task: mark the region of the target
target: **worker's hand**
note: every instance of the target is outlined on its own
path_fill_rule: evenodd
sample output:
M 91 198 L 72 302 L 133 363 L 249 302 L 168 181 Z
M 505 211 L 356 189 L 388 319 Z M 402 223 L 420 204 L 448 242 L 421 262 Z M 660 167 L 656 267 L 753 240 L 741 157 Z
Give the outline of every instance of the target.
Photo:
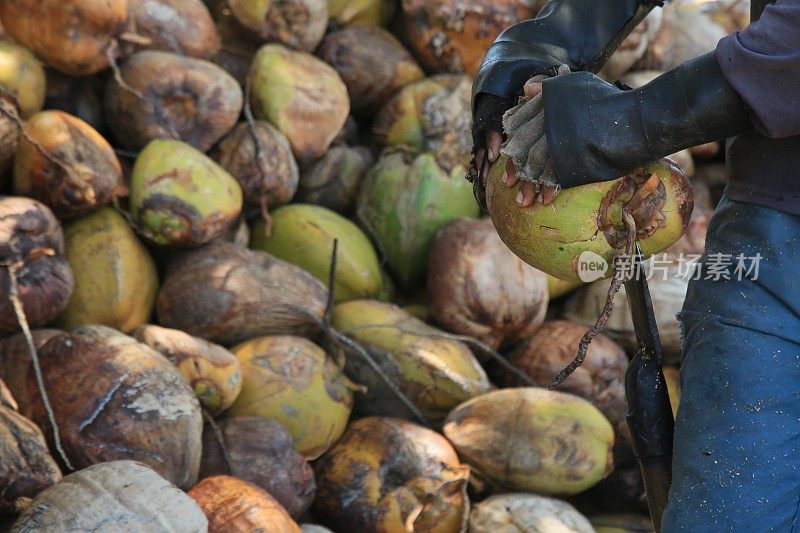
M 533 136 L 542 148 L 541 171 L 552 171 L 552 162 L 548 162 L 549 157 L 546 147 L 546 140 L 544 136 L 544 110 L 541 102 L 542 82 L 548 76 L 540 75 L 532 78 L 525 83 L 524 90 L 525 97 L 529 102 L 538 97 L 536 108 L 536 116 L 535 120 L 539 122 L 526 130 L 534 129 Z M 553 202 L 557 194 L 558 188 L 554 185 L 548 185 L 546 181 L 554 181 L 546 176 L 542 176 L 545 182 L 539 181 L 522 181 L 516 200 L 521 207 L 527 207 L 535 203 L 540 203 L 546 205 Z M 515 163 L 509 158 L 502 179 L 505 186 L 510 187 L 516 186 L 519 180 Z

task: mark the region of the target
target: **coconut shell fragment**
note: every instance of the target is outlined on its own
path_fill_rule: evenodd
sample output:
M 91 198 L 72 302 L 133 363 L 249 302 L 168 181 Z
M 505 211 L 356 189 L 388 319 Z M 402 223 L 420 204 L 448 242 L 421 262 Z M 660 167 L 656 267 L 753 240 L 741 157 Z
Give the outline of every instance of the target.
M 16 513 L 15 504 L 18 498 L 33 498 L 43 490 L 59 481 L 62 476 L 57 464 L 50 454 L 41 431 L 35 424 L 12 409 L 3 405 L 0 409 L 0 486 L 4 487 L 0 493 L 0 513 Z
M 338 531 L 353 530 L 363 532 L 398 531 L 422 531 L 434 533 L 459 533 L 468 508 L 465 486 L 469 478 L 469 470 L 461 464 L 451 444 L 438 433 L 412 423 L 392 418 L 367 417 L 351 423 L 340 441 L 314 465 L 318 482 L 318 491 L 313 510 L 323 523 Z
M 529 337 L 544 321 L 548 303 L 548 282 L 546 274 L 526 264 L 509 250 L 499 238 L 490 220 L 459 219 L 449 224 L 439 231 L 432 245 L 428 265 L 428 288 L 431 310 L 438 324 L 452 332 L 476 337 L 492 347 L 516 343 Z
M 175 328 L 226 346 L 264 335 L 303 334 L 316 331 L 324 313 L 327 291 L 324 285 L 311 275 L 297 267 L 281 261 L 266 253 L 241 249 L 233 244 L 217 242 L 200 249 L 185 253 L 170 264 L 157 301 L 157 312 L 161 326 Z
M 202 511 L 191 498 L 145 465 L 129 460 L 122 460 L 95 465 L 69 475 L 60 482 L 41 493 L 22 514 L 10 530 L 15 533 L 44 533 L 58 531 L 78 531 L 142 533 L 161 531 L 176 533 L 194 533 L 206 531 L 208 523 Z
M 200 478 L 228 474 L 262 488 L 277 500 L 293 518 L 298 519 L 309 509 L 314 498 L 316 487 L 313 469 L 305 458 L 293 449 L 293 439 L 284 426 L 277 422 L 260 416 L 238 417 L 220 419 L 216 423 L 227 453 L 224 453 L 216 433 L 209 424 L 205 425 L 203 436 L 203 453 L 201 463 Z
M 91 75 L 106 69 L 117 50 L 116 38 L 125 31 L 129 13 L 129 0 L 10 0 L 0 3 L 0 19 L 6 32 L 16 41 L 20 43 L 51 66 L 67 74 L 78 76 Z
M 11 298 L 11 271 L 15 273 L 19 300 L 24 314 L 30 327 L 34 328 L 43 326 L 55 320 L 67 305 L 74 288 L 73 272 L 64 255 L 64 236 L 59 222 L 48 207 L 32 198 L 0 196 L 0 260 L 5 266 L 0 267 L 0 336 L 17 331 L 21 328 Z
M 289 430 L 296 450 L 310 459 L 316 459 L 338 440 L 345 428 L 353 405 L 351 384 L 332 360 L 319 346 L 304 338 L 291 336 L 269 336 L 254 339 L 231 348 L 242 366 L 243 382 L 242 392 L 226 414 L 230 416 L 259 416 L 279 422 Z
M 255 485 L 230 476 L 221 475 L 204 479 L 189 491 L 188 495 L 195 500 L 205 514 L 209 522 L 208 533 L 249 533 L 253 532 L 274 533 L 301 533 L 300 527 L 294 522 L 283 507 L 268 493 Z
M 242 27 L 249 31 L 252 36 L 263 42 L 279 43 L 293 49 L 311 52 L 317 47 L 325 33 L 328 23 L 328 9 L 327 0 L 226 0 L 233 15 Z
M 73 467 L 80 469 L 97 463 L 127 459 L 138 461 L 152 468 L 169 481 L 183 488 L 191 487 L 197 479 L 201 453 L 202 417 L 198 400 L 175 367 L 159 353 L 116 330 L 103 326 L 85 326 L 52 338 L 41 349 L 39 355 L 44 382 L 60 433 L 61 444 Z M 33 420 L 43 428 L 51 443 L 53 438 L 46 412 L 31 372 L 28 377 L 32 400 Z
M 266 121 L 256 120 L 252 127 L 246 123 L 240 123 L 234 130 L 224 137 L 210 155 L 239 182 L 243 190 L 245 201 L 248 205 L 256 207 L 276 207 L 290 202 L 297 191 L 299 180 L 299 171 L 287 139 L 273 126 Z
M 48 110 L 33 115 L 25 124 L 25 135 L 21 137 L 14 164 L 14 189 L 17 194 L 32 197 L 48 205 L 60 219 L 68 220 L 82 216 L 111 202 L 118 192 L 122 182 L 122 168 L 112 147 L 96 130 L 83 120 L 62 111 Z
M 321 157 L 327 150 L 346 122 L 350 109 L 350 104 L 346 87 L 336 71 L 329 65 L 309 54 L 291 50 L 278 44 L 268 44 L 259 49 L 252 63 L 249 78 L 252 86 L 250 94 L 254 116 L 274 124 L 289 141 L 298 160 L 303 160 Z
M 109 80 L 105 93 L 106 118 L 114 137 L 121 146 L 130 150 L 139 150 L 154 139 L 176 139 L 184 141 L 203 152 L 209 149 L 236 125 L 243 106 L 243 92 L 235 79 L 217 65 L 203 60 L 160 51 L 143 51 L 133 55 L 121 67 L 120 74 L 125 86 L 114 78 Z
M 316 53 L 321 58 L 336 69 L 347 87 L 353 112 L 362 114 L 375 112 L 402 87 L 423 78 L 424 73 L 411 55 L 395 37 L 385 29 L 376 26 L 362 25 L 353 25 L 328 34 L 322 42 Z
M 147 45 L 139 45 L 147 49 L 164 51 L 204 59 L 211 59 L 220 49 L 220 39 L 213 19 L 207 7 L 202 0 L 129 0 L 131 23 L 137 35 Z
M 592 487 L 609 474 L 613 467 L 612 449 L 614 441 L 614 431 L 607 419 L 589 402 L 571 394 L 531 387 L 504 389 L 490 392 L 463 403 L 451 412 L 444 424 L 444 433 L 459 452 L 459 456 L 480 474 L 501 488 L 536 492 L 543 495 L 573 495 Z

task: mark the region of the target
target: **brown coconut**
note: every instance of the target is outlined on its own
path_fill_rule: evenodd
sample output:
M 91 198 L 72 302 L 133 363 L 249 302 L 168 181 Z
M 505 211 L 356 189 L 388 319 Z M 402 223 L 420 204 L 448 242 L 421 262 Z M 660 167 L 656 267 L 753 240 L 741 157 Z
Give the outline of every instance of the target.
M 277 259 L 267 253 L 241 249 L 233 244 L 219 242 L 187 253 L 170 264 L 157 300 L 157 312 L 160 324 L 227 345 L 264 335 L 279 334 L 300 334 L 315 331 L 324 313 L 327 290 L 321 282 L 300 268 Z
M 253 60 L 249 76 L 251 87 L 250 96 L 254 115 L 275 125 L 288 139 L 299 162 L 320 157 L 325 153 L 344 125 L 349 115 L 350 105 L 346 87 L 337 73 L 332 67 L 310 54 L 291 50 L 278 44 L 269 44 L 260 48 Z
M 201 454 L 202 416 L 197 398 L 172 364 L 158 352 L 113 329 L 103 326 L 85 326 L 56 336 L 42 347 L 39 354 L 44 382 L 59 429 L 61 444 L 73 467 L 80 469 L 96 463 L 126 459 L 134 460 L 149 466 L 169 481 L 183 488 L 191 487 L 197 479 Z M 28 388 L 31 392 L 32 418 L 42 427 L 51 443 L 53 437 L 47 415 L 31 371 L 28 371 Z
M 404 37 L 427 70 L 434 72 L 465 72 L 474 77 L 487 50 L 501 32 L 519 21 L 532 18 L 537 14 L 529 0 L 503 0 L 492 2 L 481 0 L 447 0 L 436 2 L 424 0 L 402 0 Z
M 592 402 L 609 420 L 614 426 L 624 421 L 627 410 L 624 383 L 625 373 L 628 363 L 627 355 L 621 347 L 607 336 L 600 334 L 590 343 L 584 363 L 559 386 L 558 390 L 578 395 Z M 588 329 L 585 325 L 562 320 L 552 320 L 546 322 L 510 354 L 508 358 L 509 362 L 526 374 L 539 386 L 547 386 L 558 373 L 574 359 L 581 339 Z M 519 386 L 518 378 L 509 374 L 507 378 L 507 386 Z
M 200 471 L 200 478 L 227 474 L 251 483 L 265 490 L 279 502 L 293 518 L 298 519 L 309 509 L 314 498 L 316 489 L 314 473 L 306 458 L 293 449 L 293 439 L 285 427 L 276 421 L 260 417 L 233 417 L 220 420 L 216 423 L 219 434 L 208 423 L 203 430 L 203 452 Z M 221 444 L 226 448 L 225 454 Z
M 180 533 L 193 533 L 205 531 L 208 523 L 202 511 L 191 498 L 145 465 L 132 461 L 124 460 L 94 465 L 66 477 L 60 482 L 41 493 L 31 504 L 15 523 L 11 531 L 15 533 L 45 533 L 54 531 L 149 533 L 156 531 Z
M 49 452 L 41 431 L 35 424 L 9 407 L 0 406 L 0 487 L 0 513 L 11 513 L 16 512 L 15 504 L 18 498 L 34 498 L 39 492 L 62 479 L 61 471 Z
M 241 186 L 247 203 L 256 207 L 276 207 L 291 201 L 297 191 L 299 180 L 299 171 L 287 139 L 276 128 L 266 121 L 256 120 L 252 128 L 248 123 L 241 123 L 223 139 L 210 155 L 237 180 Z
M 382 531 L 422 531 L 434 533 L 458 533 L 469 510 L 465 490 L 470 470 L 461 464 L 451 444 L 439 434 L 412 423 L 392 418 L 367 417 L 353 422 L 337 444 L 332 448 L 315 464 L 318 486 L 317 497 L 314 504 L 314 515 L 337 531 L 377 532 Z
M 381 27 L 365 25 L 353 25 L 328 34 L 317 49 L 317 55 L 336 69 L 346 85 L 354 113 L 368 114 L 373 113 L 401 88 L 424 77 L 424 73 L 412 56 L 393 35 Z
M 106 69 L 117 50 L 116 38 L 125 31 L 129 13 L 129 0 L 9 0 L 0 2 L 0 18 L 5 29 L 12 38 L 29 49 L 51 66 L 67 74 L 78 76 L 90 75 Z
M 243 93 L 236 80 L 215 64 L 203 60 L 160 51 L 144 51 L 135 54 L 122 65 L 120 75 L 127 87 L 122 86 L 115 78 L 109 80 L 105 94 L 106 118 L 115 139 L 124 147 L 131 150 L 139 150 L 155 138 L 181 139 L 204 153 L 235 126 L 243 106 Z
M 28 418 L 32 417 L 27 374 L 31 364 L 31 358 L 27 341 L 22 333 L 0 339 L 0 379 L 4 381 L 17 404 L 16 411 Z M 35 349 L 38 350 L 53 337 L 62 332 L 56 329 L 39 329 L 31 331 Z
M 380 143 L 387 146 L 408 145 L 419 151 L 434 153 L 439 165 L 449 171 L 460 165 L 466 166 L 470 161 L 472 147 L 471 124 L 471 79 L 462 75 L 438 75 L 407 85 L 382 107 L 373 124 L 373 133 Z
M 122 169 L 113 149 L 103 137 L 85 121 L 62 111 L 48 110 L 33 115 L 25 124 L 25 134 L 20 140 L 14 163 L 14 189 L 17 194 L 32 197 L 48 205 L 58 217 L 65 220 L 79 217 L 112 201 L 122 184 Z
M 252 36 L 263 42 L 275 42 L 300 51 L 312 52 L 324 36 L 328 23 L 328 11 L 327 0 L 227 0 L 230 10 L 241 26 L 250 32 Z
M 64 255 L 64 238 L 60 224 L 48 207 L 34 199 L 19 197 L 0 197 L 0 263 L 7 265 L 0 267 L 0 336 L 17 331 L 20 326 L 11 301 L 11 271 L 15 270 L 19 299 L 30 327 L 34 328 L 42 326 L 56 319 L 66 306 L 74 287 L 73 273 Z
M 544 321 L 548 303 L 548 283 L 546 274 L 528 265 L 518 258 L 502 243 L 490 219 L 459 219 L 449 224 L 439 231 L 432 244 L 428 265 L 428 291 L 431 311 L 437 322 L 449 331 L 478 338 L 492 347 L 516 343 L 529 337 Z
M 363 179 L 371 168 L 373 163 L 373 158 L 369 149 L 361 146 L 349 146 L 345 144 L 340 144 L 330 148 L 324 156 L 306 168 L 301 174 L 297 198 L 299 202 L 314 204 L 342 213 L 350 212 L 353 208 Z
M 300 528 L 291 518 L 284 508 L 268 493 L 255 485 L 231 476 L 220 475 L 204 479 L 188 492 L 189 496 L 195 500 L 206 515 L 209 523 L 208 533 L 249 533 L 253 532 L 274 533 L 301 533 Z
M 160 50 L 205 59 L 209 59 L 217 53 L 220 47 L 220 40 L 214 21 L 208 8 L 201 0 L 129 0 L 131 23 L 135 32 L 142 40 L 140 47 L 155 50 Z

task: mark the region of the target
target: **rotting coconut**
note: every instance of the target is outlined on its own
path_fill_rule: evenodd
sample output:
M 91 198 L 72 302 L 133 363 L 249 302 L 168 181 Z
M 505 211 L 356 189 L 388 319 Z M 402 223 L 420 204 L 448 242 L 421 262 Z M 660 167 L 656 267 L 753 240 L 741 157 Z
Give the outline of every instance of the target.
M 328 9 L 327 0 L 226 0 L 233 15 L 239 23 L 255 37 L 264 42 L 279 43 L 291 48 L 311 53 L 322 40 L 328 25 Z
M 243 191 L 245 203 L 263 210 L 289 203 L 297 191 L 299 180 L 299 171 L 287 139 L 273 126 L 265 121 L 258 120 L 251 126 L 247 123 L 241 123 L 231 132 L 225 136 L 210 155 L 216 161 L 238 181 Z
M 17 411 L 27 418 L 31 418 L 30 395 L 27 374 L 28 370 L 31 365 L 31 355 L 24 334 L 20 333 L 0 340 L 0 378 L 7 386 L 17 404 Z M 31 331 L 34 346 L 37 351 L 51 338 L 62 332 L 56 329 L 36 329 Z
M 195 246 L 207 243 L 223 235 L 238 218 L 242 211 L 243 195 L 240 185 L 227 171 L 201 152 L 184 142 L 164 139 L 151 141 L 138 156 L 134 165 L 130 186 L 130 207 L 132 220 L 141 235 L 155 244 L 163 246 Z
M 62 476 L 60 469 L 50 454 L 41 431 L 34 423 L 8 407 L 0 405 L 0 485 L 3 489 L 0 493 L 0 513 L 16 513 L 15 504 L 18 498 L 34 498 L 43 490 L 59 481 Z
M 260 221 L 255 225 L 250 244 L 251 248 L 269 253 L 280 259 L 296 265 L 313 275 L 327 286 L 329 282 L 333 242 L 337 241 L 334 302 L 340 302 L 362 298 L 373 298 L 383 289 L 383 279 L 378 257 L 369 239 L 357 225 L 342 216 L 324 207 L 307 204 L 285 205 L 272 213 L 271 232 L 268 236 L 264 221 Z
M 395 10 L 395 4 L 394 0 L 328 0 L 328 9 L 330 21 L 335 24 L 341 26 L 362 24 L 363 25 L 385 25 L 391 20 Z
M 585 362 L 559 386 L 559 391 L 575 394 L 590 401 L 606 416 L 613 426 L 624 423 L 627 410 L 624 381 L 629 359 L 624 350 L 611 339 L 601 334 L 594 338 L 589 346 Z M 560 320 L 546 321 L 508 356 L 510 363 L 532 378 L 535 384 L 543 387 L 548 385 L 556 374 L 572 361 L 582 338 L 586 331 L 586 326 L 572 322 Z M 518 377 L 507 375 L 507 385 L 514 386 L 520 385 Z
M 16 99 L 20 114 L 23 118 L 27 118 L 41 110 L 44 104 L 46 88 L 46 79 L 44 69 L 36 57 L 26 48 L 18 44 L 7 41 L 0 41 L 0 90 Z M 3 10 L 0 6 L 0 16 Z
M 278 44 L 268 44 L 259 49 L 252 63 L 249 78 L 251 85 L 251 101 L 254 115 L 275 125 L 288 139 L 295 155 L 300 161 L 321 157 L 327 150 L 346 122 L 350 109 L 350 104 L 346 87 L 336 71 L 329 65 L 309 54 L 291 50 Z
M 66 306 L 74 287 L 73 271 L 64 255 L 64 236 L 59 222 L 48 207 L 32 198 L 0 196 L 0 268 L 0 336 L 17 331 L 21 328 L 12 303 L 12 273 L 16 281 L 18 296 L 24 314 L 30 327 L 34 328 L 42 326 L 56 319 Z
M 39 355 L 44 382 L 60 434 L 61 444 L 73 467 L 80 469 L 96 463 L 126 459 L 136 460 L 152 468 L 169 481 L 183 488 L 191 487 L 197 479 L 201 454 L 202 432 L 202 417 L 198 400 L 175 367 L 165 358 L 147 346 L 113 329 L 103 326 L 84 326 L 51 338 L 41 349 Z M 27 372 L 34 420 L 42 427 L 50 443 L 53 437 L 47 414 L 31 372 Z
M 236 80 L 220 67 L 208 61 L 160 51 L 142 51 L 131 56 L 120 68 L 120 77 L 126 85 L 122 86 L 117 78 L 110 78 L 105 93 L 106 118 L 114 137 L 122 147 L 138 151 L 154 139 L 181 139 L 204 153 L 208 150 L 235 126 L 243 107 L 243 92 Z
M 452 411 L 444 423 L 444 433 L 462 457 L 478 474 L 505 489 L 530 491 L 545 495 L 573 495 L 590 488 L 610 473 L 613 467 L 612 449 L 614 441 L 614 432 L 612 426 L 599 410 L 586 400 L 570 394 L 534 387 L 504 389 L 490 392 L 467 401 Z
M 623 220 L 626 213 L 632 216 L 635 223 L 637 240 L 646 257 L 666 249 L 681 237 L 689 221 L 693 206 L 692 186 L 676 166 L 666 159 L 646 165 L 618 179 L 562 190 L 551 205 L 536 204 L 522 209 L 515 200 L 519 187 L 507 187 L 500 181 L 508 160 L 503 154 L 491 168 L 486 185 L 486 197 L 489 213 L 501 239 L 516 255 L 532 266 L 563 280 L 579 280 L 578 272 L 588 252 L 592 252 L 591 260 L 602 260 L 611 265 L 615 257 L 624 252 L 629 231 Z M 609 267 L 604 274 L 609 277 L 614 271 Z
M 648 285 L 652 298 L 653 308 L 657 321 L 661 344 L 666 364 L 679 364 L 681 353 L 681 337 L 679 321 L 676 316 L 682 309 L 688 287 L 691 267 L 687 262 L 672 254 L 660 254 L 654 258 L 655 271 L 648 279 Z M 609 280 L 602 280 L 588 285 L 577 292 L 567 301 L 562 313 L 565 318 L 583 324 L 593 324 L 606 302 Z M 611 316 L 606 325 L 605 333 L 632 353 L 639 349 L 632 320 L 628 313 L 622 312 Z M 616 309 L 628 309 L 627 297 L 624 286 L 613 300 Z
M 205 426 L 203 436 L 203 452 L 200 471 L 200 478 L 228 474 L 258 486 L 274 497 L 294 519 L 298 519 L 305 514 L 313 501 L 316 489 L 314 473 L 308 461 L 293 449 L 293 440 L 286 428 L 276 421 L 258 416 L 225 418 L 216 422 L 219 435 L 209 423 Z M 218 436 L 225 448 L 224 452 Z
M 176 367 L 197 396 L 201 404 L 213 416 L 220 414 L 232 405 L 241 390 L 242 384 L 241 370 L 238 360 L 232 353 L 220 346 L 200 338 L 194 337 L 179 330 L 164 328 L 153 325 L 142 325 L 131 334 L 138 341 L 152 348 L 163 355 Z
M 404 86 L 424 78 L 424 73 L 411 55 L 395 37 L 386 30 L 377 26 L 361 25 L 353 25 L 328 34 L 317 49 L 317 55 L 336 69 L 347 87 L 353 112 L 357 114 L 368 115 L 375 112 L 399 90 Z
M 182 255 L 170 264 L 157 300 L 157 312 L 160 325 L 179 329 L 221 344 L 229 345 L 262 335 L 305 334 L 316 332 L 324 313 L 327 295 L 326 287 L 310 274 L 295 266 L 277 259 L 266 253 L 242 249 L 233 244 L 218 242 Z
M 92 466 L 70 475 L 40 494 L 22 514 L 11 529 L 12 533 L 45 533 L 57 531 L 84 531 L 103 532 L 124 531 L 128 533 L 151 533 L 156 530 L 174 533 L 195 533 L 206 530 L 208 522 L 201 510 L 191 498 L 145 465 L 126 460 L 109 462 Z
M 112 208 L 106 207 L 67 225 L 65 230 L 67 259 L 75 275 L 75 289 L 58 323 L 65 328 L 71 328 L 86 324 L 99 324 L 114 327 L 126 333 L 147 322 L 150 317 L 158 288 L 158 277 L 153 259 L 122 216 Z
M 122 182 L 122 169 L 114 150 L 100 134 L 86 122 L 63 111 L 47 110 L 34 115 L 26 122 L 14 162 L 14 189 L 17 194 L 32 197 L 48 205 L 60 219 L 73 219 L 84 215 L 111 202 L 115 197 Z
M 449 0 L 434 2 L 423 0 L 402 0 L 404 40 L 409 43 L 416 55 L 428 70 L 434 72 L 465 72 L 471 76 L 475 75 L 487 50 L 501 32 L 517 22 L 533 18 L 536 14 L 530 0 L 503 0 L 492 2 L 481 0 Z
M 313 511 L 326 524 L 339 531 L 353 530 L 363 532 L 392 531 L 421 531 L 433 533 L 456 533 L 460 531 L 469 509 L 466 488 L 469 477 L 469 469 L 460 463 L 452 445 L 439 434 L 426 428 L 399 419 L 371 417 L 352 422 L 339 442 L 315 464 L 318 483 L 318 489 Z
M 319 346 L 304 338 L 291 336 L 273 336 L 253 339 L 232 348 L 242 367 L 243 381 L 242 391 L 236 401 L 227 412 L 228 416 L 259 416 L 277 421 L 285 426 L 293 438 L 295 450 L 311 459 L 316 459 L 338 440 L 347 424 L 353 405 L 351 384 L 336 365 Z
M 396 383 L 400 389 L 424 416 L 432 422 L 441 422 L 450 410 L 463 401 L 489 391 L 492 387 L 484 371 L 465 343 L 445 337 L 445 333 L 417 319 L 396 305 L 372 300 L 357 300 L 338 305 L 333 310 L 332 325 L 342 333 L 356 340 L 370 353 L 384 373 Z M 359 413 L 374 415 L 391 415 L 409 419 L 413 414 L 385 385 L 380 375 L 365 362 L 354 355 L 349 355 L 344 370 L 353 381 L 368 388 L 356 395 L 356 408 Z
M 8 34 L 51 66 L 67 74 L 78 76 L 90 75 L 106 69 L 117 52 L 116 39 L 125 31 L 129 15 L 129 0 L 8 0 L 0 3 L 0 19 Z
M 589 520 L 568 503 L 557 499 L 526 493 L 512 493 L 495 495 L 479 503 L 472 508 L 470 515 L 469 533 L 487 533 L 491 532 L 518 533 L 596 533 Z
M 370 149 L 360 146 L 349 146 L 345 144 L 339 144 L 331 147 L 323 157 L 308 166 L 301 174 L 296 199 L 301 202 L 323 206 L 340 213 L 348 213 L 353 209 L 359 189 L 364 177 L 371 168 L 374 161 Z
M 443 169 L 431 154 L 417 152 L 403 147 L 385 149 L 378 162 L 364 179 L 357 201 L 356 212 L 360 224 L 376 243 L 378 250 L 387 262 L 389 270 L 402 289 L 411 290 L 424 285 L 430 247 L 437 232 L 450 221 L 463 217 L 476 218 L 479 214 L 479 209 L 475 201 L 471 185 L 464 179 L 465 169 L 459 166 L 450 171 Z
M 208 533 L 249 533 L 254 532 L 277 533 L 301 533 L 300 527 L 295 523 L 284 508 L 268 493 L 255 485 L 231 476 L 221 475 L 203 479 L 189 491 L 188 495 L 196 501 L 208 519 Z
M 548 286 L 546 274 L 526 264 L 509 250 L 498 237 L 490 219 L 461 219 L 452 222 L 439 231 L 432 245 L 428 265 L 428 291 L 431 311 L 437 323 L 449 331 L 478 338 L 493 348 L 516 343 L 529 337 L 544 321 L 548 303 Z
M 387 146 L 407 145 L 419 151 L 433 153 L 441 166 L 448 172 L 459 166 L 466 166 L 470 160 L 473 141 L 471 133 L 471 78 L 461 75 L 439 75 L 407 85 L 382 107 L 373 124 L 372 131 L 378 141 Z
M 165 51 L 210 60 L 220 49 L 220 39 L 213 19 L 206 5 L 200 0 L 128 0 L 129 4 L 131 24 L 137 35 L 148 42 L 140 48 Z

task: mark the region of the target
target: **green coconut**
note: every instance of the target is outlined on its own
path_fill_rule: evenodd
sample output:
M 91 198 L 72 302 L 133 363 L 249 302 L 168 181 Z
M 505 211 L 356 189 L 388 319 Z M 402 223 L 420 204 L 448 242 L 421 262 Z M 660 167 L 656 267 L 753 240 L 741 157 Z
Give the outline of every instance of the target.
M 342 129 L 348 117 L 350 106 L 347 89 L 338 74 L 332 67 L 310 54 L 291 50 L 278 44 L 268 44 L 259 49 L 253 61 L 249 75 L 252 86 L 251 99 L 255 117 L 272 122 L 289 141 L 297 159 L 317 158 L 323 155 Z
M 204 154 L 184 142 L 175 140 L 154 140 L 149 143 L 136 159 L 130 186 L 131 215 L 140 233 L 154 244 L 166 246 L 190 246 L 204 244 L 224 234 L 240 215 L 243 203 L 243 194 L 240 185 L 228 172 Z
M 394 380 L 425 417 L 433 422 L 442 420 L 451 409 L 463 401 L 489 391 L 491 385 L 484 371 L 465 343 L 443 337 L 443 332 L 425 323 L 396 305 L 372 300 L 357 300 L 335 306 L 331 324 L 339 331 L 361 343 L 376 360 L 384 372 Z M 380 376 L 357 355 L 348 358 L 345 371 L 352 380 L 367 387 L 367 391 L 357 393 L 356 408 L 361 413 L 373 415 L 411 417 L 409 410 L 388 388 Z
M 402 147 L 386 149 L 376 165 L 364 180 L 357 204 L 357 216 L 361 224 L 378 244 L 378 249 L 384 254 L 391 272 L 401 289 L 410 290 L 424 285 L 430 247 L 437 232 L 449 222 L 458 218 L 476 218 L 479 214 L 479 209 L 474 199 L 472 187 L 464 178 L 465 168 L 458 166 L 448 173 L 441 167 L 432 154 L 422 153 Z
M 9 93 L 15 97 L 22 117 L 26 118 L 41 110 L 44 104 L 46 89 L 46 79 L 44 70 L 40 62 L 27 48 L 8 41 L 0 41 L 0 87 L 5 92 Z
M 292 48 L 310 52 L 315 49 L 323 37 L 327 28 L 328 21 L 327 0 L 227 0 L 227 4 L 236 20 L 254 37 L 262 42 L 277 42 Z
M 292 204 L 278 209 L 272 213 L 272 232 L 268 237 L 263 220 L 257 223 L 252 234 L 251 248 L 267 252 L 274 256 L 301 267 L 327 285 L 330 274 L 331 255 L 334 240 L 338 241 L 335 283 L 335 303 L 362 298 L 373 298 L 383 290 L 383 279 L 377 255 L 367 236 L 351 221 L 324 207 L 305 204 Z
M 661 252 L 680 238 L 689 222 L 693 207 L 693 195 L 691 185 L 680 170 L 666 158 L 646 165 L 616 180 L 603 182 L 562 190 L 551 205 L 536 204 L 522 209 L 515 200 L 520 185 L 508 188 L 500 181 L 506 165 L 506 156 L 501 156 L 491 169 L 486 185 L 486 198 L 489 213 L 501 239 L 516 255 L 532 266 L 562 280 L 575 281 L 582 279 L 579 275 L 587 261 L 610 265 L 614 258 L 625 251 L 628 230 L 623 221 L 623 213 L 629 211 L 636 223 L 638 242 L 646 256 Z M 607 268 L 604 275 L 611 276 L 613 268 Z
M 149 253 L 122 216 L 112 208 L 102 208 L 87 216 L 72 222 L 65 227 L 66 257 L 74 273 L 75 288 L 64 312 L 59 319 L 61 327 L 72 328 L 87 324 L 109 325 L 126 333 L 147 322 L 153 308 L 158 288 L 158 278 L 155 265 Z

